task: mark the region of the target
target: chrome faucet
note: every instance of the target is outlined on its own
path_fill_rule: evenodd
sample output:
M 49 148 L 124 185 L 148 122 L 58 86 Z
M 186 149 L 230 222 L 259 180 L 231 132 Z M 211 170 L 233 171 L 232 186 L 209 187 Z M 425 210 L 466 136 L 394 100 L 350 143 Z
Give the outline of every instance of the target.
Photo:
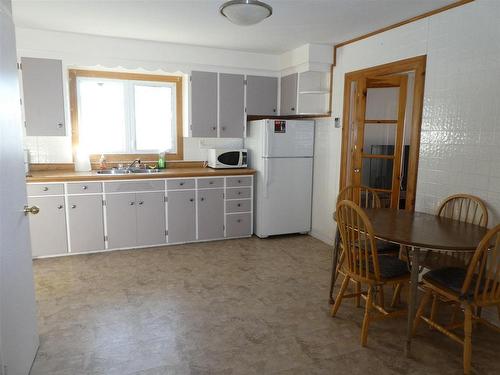
M 128 165 L 127 169 L 131 169 L 132 168 L 137 164 L 139 164 L 140 167 L 141 160 L 140 159 L 136 159 Z

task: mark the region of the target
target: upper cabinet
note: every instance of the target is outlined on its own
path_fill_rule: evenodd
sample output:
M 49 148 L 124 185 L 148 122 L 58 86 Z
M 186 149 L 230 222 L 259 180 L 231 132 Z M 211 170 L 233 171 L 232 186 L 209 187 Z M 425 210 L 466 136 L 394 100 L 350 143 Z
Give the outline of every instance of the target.
M 26 131 L 26 136 L 66 136 L 66 131 L 64 109 L 63 78 L 62 63 L 60 60 L 48 59 L 30 58 L 22 57 L 21 63 L 23 90 L 23 100 L 25 117 Z
M 245 124 L 245 84 L 243 75 L 229 74 L 219 74 L 219 133 L 220 137 L 229 138 L 242 138 L 244 134 Z
M 297 99 L 298 77 L 298 73 L 293 73 L 295 74 L 288 75 L 281 78 L 281 90 L 280 113 L 282 115 L 297 115 Z
M 218 73 L 193 71 L 190 79 L 191 81 L 191 135 L 194 137 L 217 137 L 218 118 L 217 114 L 218 92 Z
M 297 114 L 302 115 L 327 114 L 330 112 L 330 73 L 322 71 L 306 71 L 298 74 L 297 97 Z
M 256 76 L 249 75 L 247 78 L 247 88 L 246 92 L 247 114 L 249 115 L 264 116 L 266 115 L 273 116 L 277 115 L 278 78 L 274 77 Z

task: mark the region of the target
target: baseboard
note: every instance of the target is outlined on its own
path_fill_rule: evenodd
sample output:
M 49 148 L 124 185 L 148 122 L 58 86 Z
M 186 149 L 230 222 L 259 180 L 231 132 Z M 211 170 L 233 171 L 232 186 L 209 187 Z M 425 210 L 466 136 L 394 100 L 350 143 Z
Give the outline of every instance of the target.
M 315 231 L 313 229 L 309 234 L 313 237 L 329 245 L 333 246 L 334 241 L 334 237 L 331 237 Z

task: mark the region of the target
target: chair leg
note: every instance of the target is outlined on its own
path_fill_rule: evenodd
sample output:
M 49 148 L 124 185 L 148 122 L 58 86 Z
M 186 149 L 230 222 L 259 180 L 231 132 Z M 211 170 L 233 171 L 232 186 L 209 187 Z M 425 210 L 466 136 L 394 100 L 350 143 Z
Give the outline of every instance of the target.
M 432 293 L 431 289 L 427 289 L 416 312 L 413 324 L 413 329 L 412 334 L 414 335 L 417 329 L 421 319 L 421 317 L 424 313 L 426 307 L 428 303 Z
M 402 287 L 402 283 L 397 283 L 394 291 L 391 303 L 391 307 L 394 308 L 399 302 L 400 304 L 400 296 Z
M 365 312 L 363 321 L 362 325 L 361 338 L 361 344 L 363 347 L 367 345 L 368 332 L 368 328 L 370 323 L 371 316 L 371 312 L 373 301 L 373 287 L 370 285 L 368 290 L 368 294 L 365 306 Z
M 349 283 L 350 277 L 351 276 L 346 275 L 343 281 L 334 304 L 331 310 L 331 316 L 335 316 L 339 308 L 343 298 L 343 296 Z
M 436 321 L 437 310 L 438 306 L 438 299 L 436 295 L 434 295 L 431 307 L 431 311 L 430 318 L 432 321 Z
M 361 290 L 361 283 L 356 281 L 355 284 L 355 292 L 357 295 L 355 298 L 355 303 L 356 307 L 360 307 L 361 305 L 361 294 L 360 296 Z
M 464 374 L 470 374 L 471 368 L 471 364 L 472 344 L 471 340 L 472 330 L 472 310 L 470 305 L 466 305 L 465 310 L 464 333 L 464 349 L 463 358 Z

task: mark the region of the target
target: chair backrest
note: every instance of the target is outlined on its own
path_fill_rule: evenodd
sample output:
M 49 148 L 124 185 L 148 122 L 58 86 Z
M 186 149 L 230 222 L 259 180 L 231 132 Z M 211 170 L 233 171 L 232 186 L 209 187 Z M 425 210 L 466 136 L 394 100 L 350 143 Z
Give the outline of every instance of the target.
M 461 292 L 465 297 L 468 293 L 473 292 L 473 300 L 483 305 L 492 305 L 500 303 L 500 225 L 497 225 L 487 233 L 478 246 L 472 258 L 468 268 L 466 277 Z
M 347 270 L 351 277 L 357 280 L 364 281 L 374 280 L 378 281 L 380 277 L 379 267 L 376 244 L 373 228 L 369 219 L 360 207 L 355 203 L 349 200 L 342 200 L 337 204 L 336 211 L 336 219 L 340 234 L 345 253 L 347 254 Z
M 376 191 L 368 187 L 362 186 L 355 186 L 351 185 L 347 186 L 340 191 L 337 198 L 337 204 L 343 200 L 347 200 L 355 202 L 358 205 L 363 208 L 381 208 L 382 206 L 381 201 Z
M 481 226 L 486 227 L 488 223 L 488 214 L 487 209 L 483 201 L 479 198 L 475 196 L 466 194 L 457 194 L 448 197 L 443 201 L 438 209 L 438 216 L 444 217 Z

